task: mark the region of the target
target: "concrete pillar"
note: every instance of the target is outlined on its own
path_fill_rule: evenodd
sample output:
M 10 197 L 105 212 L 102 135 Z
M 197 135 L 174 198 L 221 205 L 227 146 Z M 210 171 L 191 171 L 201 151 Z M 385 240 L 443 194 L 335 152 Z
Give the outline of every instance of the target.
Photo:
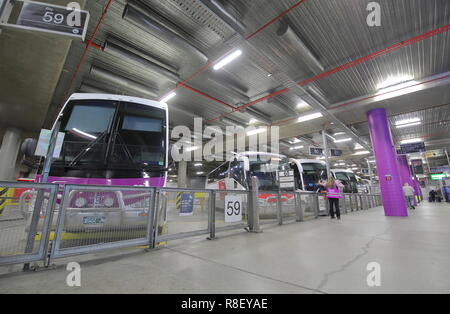
M 407 183 L 414 189 L 415 193 L 415 195 L 419 195 L 416 186 L 415 180 L 412 179 L 412 177 L 411 168 L 409 167 L 408 160 L 406 155 L 399 155 L 398 158 L 398 164 L 402 185 L 402 186 L 406 183 Z M 415 198 L 414 196 L 414 206 L 417 206 L 416 196 Z
M 186 188 L 187 186 L 187 162 L 185 161 L 180 161 L 178 164 L 178 188 Z
M 16 181 L 16 162 L 21 144 L 21 131 L 15 128 L 11 128 L 7 129 L 4 135 L 2 143 L 0 150 L 0 180 L 7 181 Z
M 406 205 L 406 201 L 403 193 L 395 148 L 390 131 L 386 110 L 383 108 L 377 108 L 367 112 L 368 124 L 372 143 L 374 151 L 381 191 L 383 204 L 386 216 L 397 216 L 404 217 L 408 216 Z

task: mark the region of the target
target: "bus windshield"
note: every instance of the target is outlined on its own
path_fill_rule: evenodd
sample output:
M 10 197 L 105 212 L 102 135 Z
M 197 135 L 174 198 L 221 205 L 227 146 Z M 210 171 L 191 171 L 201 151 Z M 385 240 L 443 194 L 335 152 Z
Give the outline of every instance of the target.
M 251 177 L 256 176 L 259 180 L 259 189 L 269 191 L 278 189 L 279 185 L 277 178 L 278 171 L 290 169 L 289 164 L 287 159 L 273 158 L 265 162 L 261 160 L 254 161 L 250 161 L 249 181 L 249 185 L 251 188 Z
M 109 100 L 73 100 L 68 103 L 62 113 L 60 131 L 65 134 L 60 157 L 53 164 L 52 169 L 53 175 L 61 176 L 65 172 L 64 176 L 72 174 L 78 177 L 103 177 L 105 171 L 116 172 L 131 170 L 136 172 L 132 177 L 140 177 L 143 170 L 163 169 L 166 165 L 166 114 L 165 110 L 142 104 Z
M 327 180 L 327 174 L 326 167 L 324 164 L 320 163 L 302 163 L 304 181 L 306 185 L 312 184 L 316 184 L 321 180 Z

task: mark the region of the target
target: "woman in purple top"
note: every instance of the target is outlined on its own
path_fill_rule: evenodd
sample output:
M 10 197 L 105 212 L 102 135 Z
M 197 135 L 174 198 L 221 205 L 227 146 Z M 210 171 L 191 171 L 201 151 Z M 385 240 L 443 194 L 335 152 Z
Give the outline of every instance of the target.
M 326 187 L 327 197 L 329 201 L 330 215 L 332 220 L 333 219 L 335 218 L 335 213 L 338 220 L 340 220 L 340 216 L 339 199 L 343 197 L 340 191 L 340 189 L 343 185 L 338 181 L 336 181 L 332 176 L 330 179 L 329 177 Z

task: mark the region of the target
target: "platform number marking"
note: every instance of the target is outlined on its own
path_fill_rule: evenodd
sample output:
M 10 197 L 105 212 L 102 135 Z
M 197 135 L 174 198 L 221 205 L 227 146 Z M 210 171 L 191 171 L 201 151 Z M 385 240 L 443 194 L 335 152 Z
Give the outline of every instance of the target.
M 242 221 L 242 197 L 237 195 L 229 195 L 225 197 L 225 221 L 226 223 L 237 222 Z

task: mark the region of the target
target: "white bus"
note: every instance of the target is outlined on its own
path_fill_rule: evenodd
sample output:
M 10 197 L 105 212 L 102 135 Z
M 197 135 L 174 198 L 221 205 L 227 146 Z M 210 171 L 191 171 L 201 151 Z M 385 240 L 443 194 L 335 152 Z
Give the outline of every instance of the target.
M 331 169 L 331 172 L 335 179 L 340 181 L 344 186 L 344 188 L 343 192 L 346 193 L 358 193 L 358 182 L 355 174 L 353 171 L 346 169 Z
M 256 176 L 259 180 L 259 204 L 263 207 L 277 202 L 277 196 L 273 191 L 279 191 L 279 184 L 278 171 L 290 170 L 289 161 L 286 156 L 277 154 L 257 152 L 243 152 L 235 155 L 233 159 L 227 161 L 212 171 L 207 176 L 205 186 L 206 189 L 222 190 L 236 190 L 247 191 L 252 189 L 251 177 Z M 293 202 L 294 194 L 285 193 L 281 193 L 281 201 L 285 202 L 289 200 Z M 218 199 L 224 198 L 223 194 L 216 194 Z

